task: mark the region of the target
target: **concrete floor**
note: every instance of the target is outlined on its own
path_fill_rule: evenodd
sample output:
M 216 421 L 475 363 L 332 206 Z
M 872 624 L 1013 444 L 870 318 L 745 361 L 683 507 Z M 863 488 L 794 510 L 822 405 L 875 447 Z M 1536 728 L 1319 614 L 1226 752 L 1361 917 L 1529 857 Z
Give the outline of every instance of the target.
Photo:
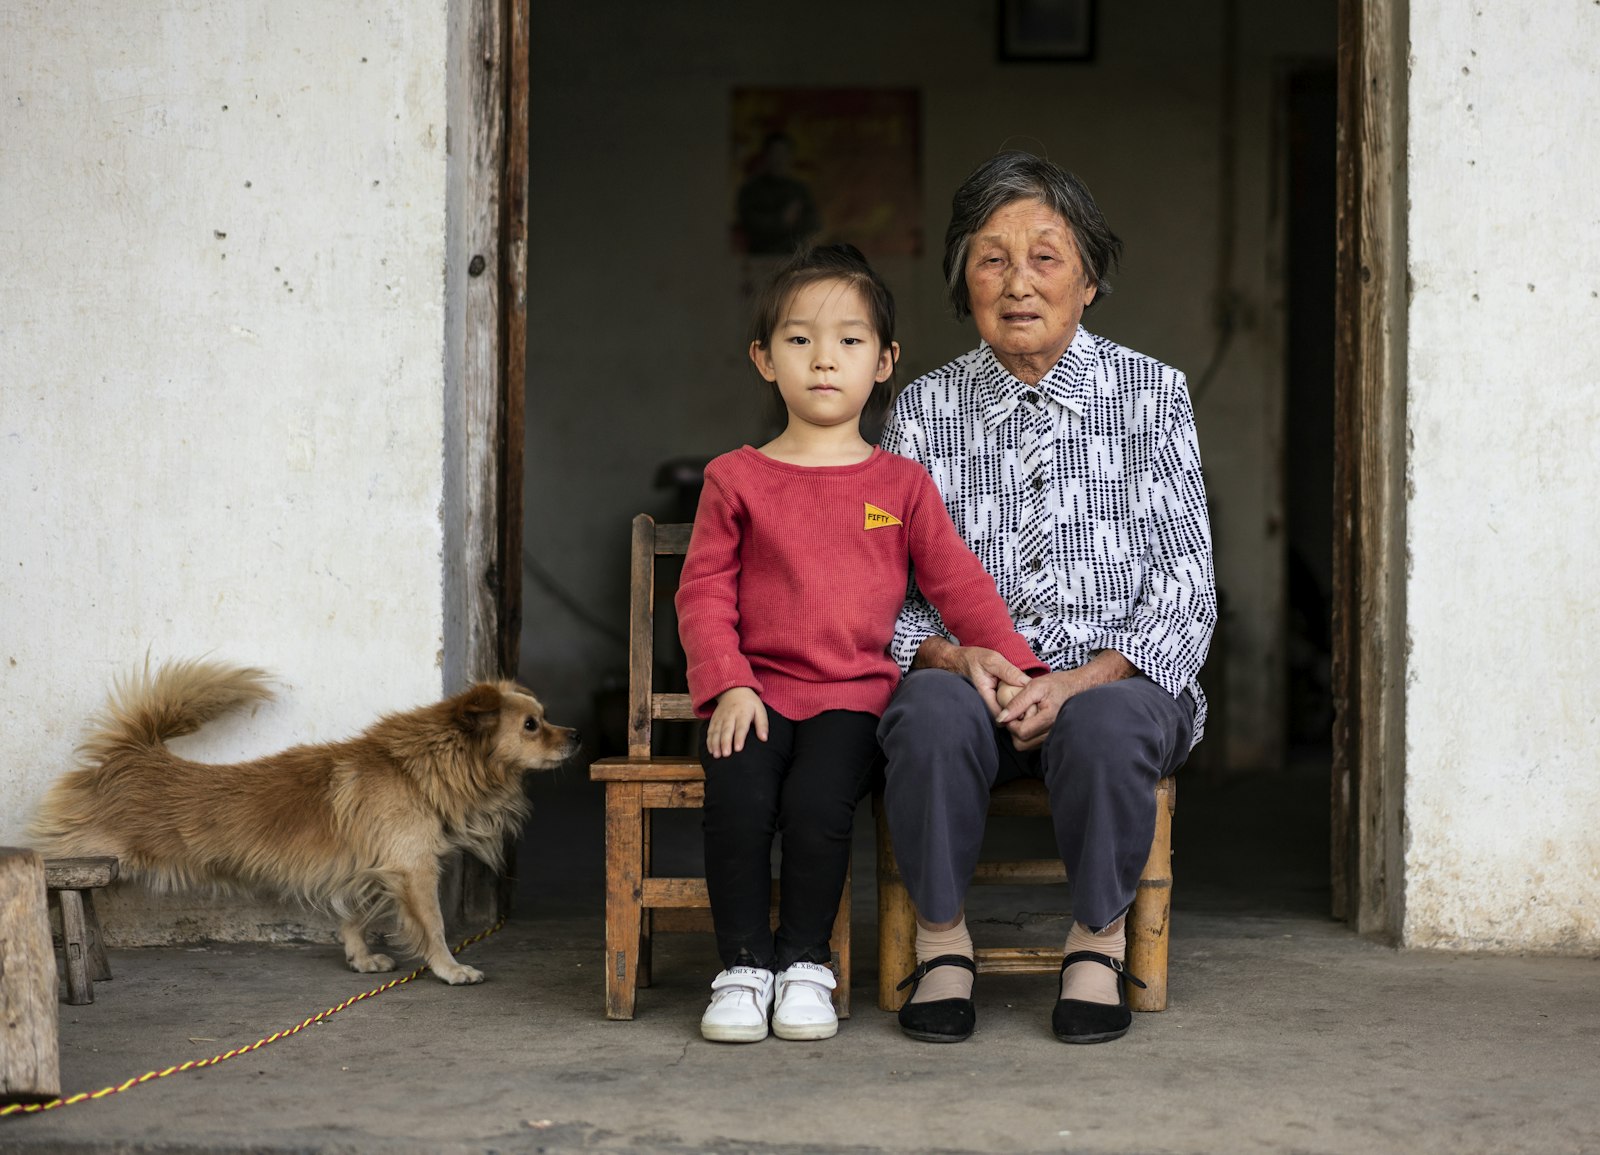
M 715 1046 L 695 1030 L 715 963 L 707 936 L 662 936 L 655 987 L 642 993 L 634 1022 L 607 1022 L 601 1014 L 600 809 L 580 771 L 534 783 L 537 808 L 521 865 L 526 888 L 513 921 L 463 956 L 489 975 L 482 987 L 452 988 L 422 977 L 251 1054 L 48 1114 L 0 1120 L 0 1152 L 943 1152 L 1600 1152 L 1600 961 L 1404 953 L 1358 938 L 1327 918 L 1326 766 L 1312 759 L 1278 775 L 1184 782 L 1179 791 L 1170 1010 L 1138 1017 L 1127 1038 L 1101 1047 L 1063 1047 L 1049 1035 L 1050 979 L 986 978 L 979 987 L 979 1033 L 962 1046 L 929 1046 L 908 1041 L 874 1005 L 873 886 L 864 864 L 855 882 L 856 1012 L 831 1042 Z M 62 1080 L 67 1091 L 96 1090 L 150 1070 L 244 1046 L 378 984 L 344 969 L 336 946 L 315 944 L 119 951 L 92 1007 L 61 1007 Z M 1057 890 L 974 891 L 974 933 L 1060 939 L 1066 925 Z M 864 812 L 858 827 L 858 864 L 870 863 L 871 826 Z M 692 856 L 692 830 L 664 837 Z

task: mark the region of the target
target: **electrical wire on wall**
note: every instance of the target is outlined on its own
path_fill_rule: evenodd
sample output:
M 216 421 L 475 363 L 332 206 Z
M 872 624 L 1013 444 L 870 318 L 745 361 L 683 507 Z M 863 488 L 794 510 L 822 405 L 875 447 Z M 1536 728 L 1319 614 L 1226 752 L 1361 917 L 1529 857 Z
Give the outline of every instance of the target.
M 1219 168 L 1218 191 L 1217 252 L 1212 296 L 1213 326 L 1216 332 L 1216 341 L 1206 367 L 1190 387 L 1191 398 L 1197 400 L 1209 388 L 1228 352 L 1239 321 L 1241 302 L 1233 282 L 1237 208 L 1237 111 L 1238 17 L 1237 0 L 1222 0 L 1219 111 L 1217 151 Z
M 590 610 L 525 548 L 522 559 L 524 573 L 577 620 L 624 647 L 629 644 L 626 632 L 618 629 Z

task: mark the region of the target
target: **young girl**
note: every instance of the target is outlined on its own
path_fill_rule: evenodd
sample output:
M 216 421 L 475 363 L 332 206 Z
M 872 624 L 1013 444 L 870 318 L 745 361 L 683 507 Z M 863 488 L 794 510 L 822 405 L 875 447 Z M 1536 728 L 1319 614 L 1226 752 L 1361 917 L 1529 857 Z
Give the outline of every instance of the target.
M 758 301 L 749 354 L 761 376 L 775 385 L 789 416 L 783 433 L 759 449 L 746 446 L 710 462 L 676 601 L 691 698 L 700 717 L 710 717 L 703 736 L 705 870 L 722 970 L 700 1027 L 705 1039 L 726 1042 L 758 1041 L 772 1031 L 784 1039 L 823 1039 L 836 1033 L 829 937 L 847 872 L 855 808 L 869 789 L 879 756 L 875 728 L 900 675 L 887 649 L 913 566 L 918 585 L 962 642 L 996 649 L 1027 674 L 1047 672 L 1015 630 L 993 581 L 965 546 L 923 466 L 873 447 L 860 436 L 860 417 L 865 406 L 888 407 L 897 355 L 892 295 L 852 245 L 801 251 L 778 270 Z M 769 923 L 771 849 L 781 831 L 779 924 L 775 935 Z

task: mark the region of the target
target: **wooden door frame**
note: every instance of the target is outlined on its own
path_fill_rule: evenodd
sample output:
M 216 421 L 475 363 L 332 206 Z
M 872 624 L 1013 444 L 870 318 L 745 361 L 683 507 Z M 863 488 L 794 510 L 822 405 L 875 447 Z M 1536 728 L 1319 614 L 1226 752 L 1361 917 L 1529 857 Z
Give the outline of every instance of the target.
M 1336 286 L 1333 673 L 1332 876 L 1334 913 L 1360 931 L 1399 940 L 1403 916 L 1403 830 L 1405 627 L 1405 94 L 1408 0 L 1339 0 L 1337 255 Z
M 442 662 L 445 691 L 453 693 L 473 681 L 516 677 L 520 650 L 529 165 L 529 0 L 449 0 L 447 73 L 445 614 Z M 513 883 L 514 847 L 507 843 L 507 869 L 497 874 L 470 858 L 449 867 L 442 885 L 445 910 L 465 922 L 492 920 L 508 910 Z
M 473 680 L 516 676 L 520 636 L 524 400 L 525 388 L 529 89 L 528 46 L 530 0 L 450 0 L 446 331 L 447 456 L 453 459 L 447 484 L 445 683 L 451 691 Z

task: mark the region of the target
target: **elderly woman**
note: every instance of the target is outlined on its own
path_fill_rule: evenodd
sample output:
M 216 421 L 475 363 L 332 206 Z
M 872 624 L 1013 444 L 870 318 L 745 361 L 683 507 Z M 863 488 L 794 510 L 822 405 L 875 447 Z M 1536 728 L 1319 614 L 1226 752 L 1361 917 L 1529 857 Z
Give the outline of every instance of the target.
M 992 650 L 961 645 L 914 589 L 901 613 L 892 649 L 907 674 L 881 721 L 879 736 L 886 755 L 886 809 L 899 865 L 917 912 L 915 987 L 899 1016 L 905 1034 L 923 1041 L 960 1042 L 975 1028 L 973 945 L 962 913 L 994 785 L 1023 775 L 1044 779 L 1074 911 L 1051 1028 L 1066 1043 L 1106 1042 L 1128 1031 L 1124 922 L 1154 833 L 1156 782 L 1177 770 L 1201 735 L 1206 703 L 1196 680 L 1217 618 L 1210 536 L 1193 413 L 1183 373 L 1082 329 L 1080 317 L 1108 285 L 1121 246 L 1085 187 L 1069 172 L 1029 154 L 1005 153 L 980 166 L 955 193 L 943 265 L 956 316 L 974 318 L 981 346 L 906 387 L 883 433 L 883 446 L 926 465 L 958 528 L 996 582 L 1018 628 L 1052 672 L 1030 679 Z

